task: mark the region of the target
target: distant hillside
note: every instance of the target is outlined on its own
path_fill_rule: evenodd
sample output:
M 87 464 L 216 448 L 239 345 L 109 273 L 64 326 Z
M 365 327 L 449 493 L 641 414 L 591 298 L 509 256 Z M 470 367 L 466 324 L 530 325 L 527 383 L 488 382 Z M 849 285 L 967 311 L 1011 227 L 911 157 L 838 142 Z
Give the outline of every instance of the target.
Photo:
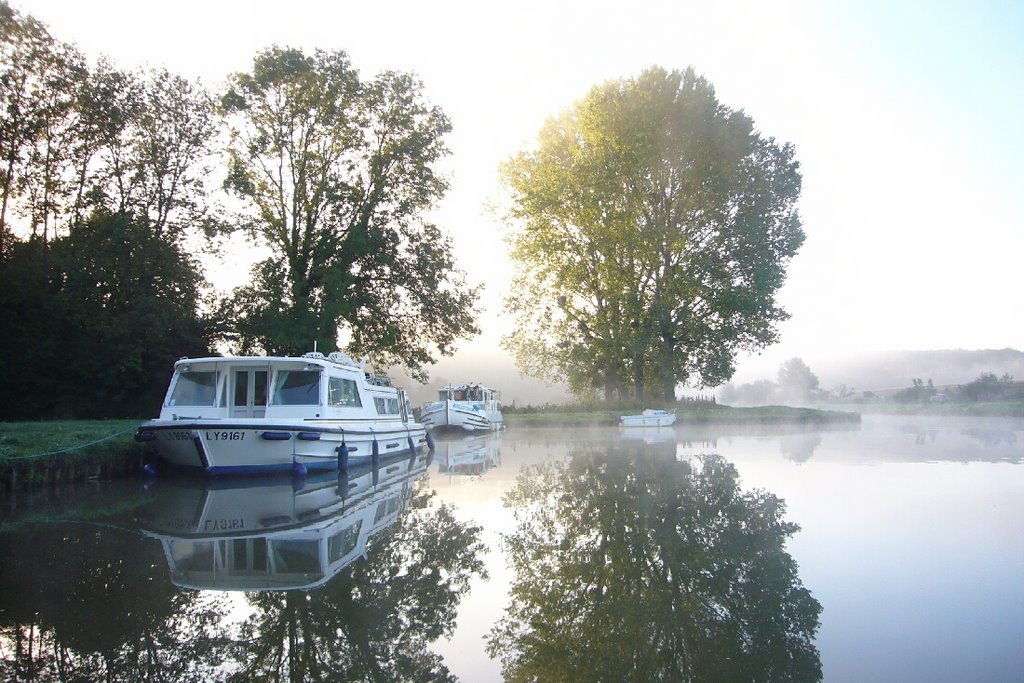
M 1007 373 L 1016 380 L 1024 379 L 1024 352 L 1008 348 L 995 350 L 948 350 L 875 352 L 823 363 L 817 366 L 810 360 L 805 359 L 812 371 L 818 376 L 821 388 L 830 389 L 841 383 L 860 391 L 870 390 L 874 391 L 908 387 L 916 377 L 926 382 L 930 379 L 936 386 L 965 384 L 988 372 L 1001 376 Z

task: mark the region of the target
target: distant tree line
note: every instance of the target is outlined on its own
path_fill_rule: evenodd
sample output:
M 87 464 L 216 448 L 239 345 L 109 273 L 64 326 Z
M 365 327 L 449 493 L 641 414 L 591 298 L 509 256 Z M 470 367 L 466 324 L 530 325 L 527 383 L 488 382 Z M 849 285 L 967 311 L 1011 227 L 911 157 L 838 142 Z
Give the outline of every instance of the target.
M 967 403 L 991 401 L 1024 401 L 1024 382 L 1015 382 L 1009 374 L 999 376 L 990 372 L 983 373 L 969 383 L 937 388 L 931 379 L 913 378 L 910 386 L 888 393 L 869 391 L 859 392 L 845 384 L 840 384 L 830 390 L 821 389 L 817 377 L 801 358 L 793 358 L 781 364 L 778 372 L 777 381 L 763 380 L 737 385 L 726 383 L 719 391 L 719 400 L 726 405 L 806 404 L 817 403 L 859 403 L 885 400 L 900 403 L 921 403 L 954 401 Z
M 255 56 L 252 73 L 233 75 L 220 95 L 165 70 L 129 73 L 102 59 L 91 65 L 77 49 L 52 37 L 43 24 L 0 1 L 0 313 L 2 317 L 0 418 L 149 416 L 158 409 L 173 360 L 225 349 L 242 352 L 291 353 L 338 348 L 343 338 L 350 354 L 367 355 L 379 365 L 400 365 L 419 378 L 438 354 L 449 354 L 456 339 L 477 333 L 475 298 L 453 260 L 448 236 L 421 217 L 448 189 L 432 165 L 447 153 L 443 139 L 451 127 L 443 112 L 425 102 L 419 82 L 408 74 L 386 73 L 373 80 L 361 80 L 344 52 L 306 54 L 274 47 Z M 200 265 L 200 255 L 216 251 L 222 237 L 238 231 L 270 255 L 254 267 L 250 283 L 225 296 L 213 292 Z M 240 200 L 232 213 L 221 208 L 224 189 Z

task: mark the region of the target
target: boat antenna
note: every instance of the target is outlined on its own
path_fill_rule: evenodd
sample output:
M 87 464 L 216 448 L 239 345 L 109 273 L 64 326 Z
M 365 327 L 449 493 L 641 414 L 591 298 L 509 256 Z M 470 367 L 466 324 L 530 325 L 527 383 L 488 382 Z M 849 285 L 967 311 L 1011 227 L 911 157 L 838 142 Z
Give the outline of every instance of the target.
M 317 351 L 317 342 L 318 341 L 314 340 L 313 348 L 313 352 L 316 353 Z

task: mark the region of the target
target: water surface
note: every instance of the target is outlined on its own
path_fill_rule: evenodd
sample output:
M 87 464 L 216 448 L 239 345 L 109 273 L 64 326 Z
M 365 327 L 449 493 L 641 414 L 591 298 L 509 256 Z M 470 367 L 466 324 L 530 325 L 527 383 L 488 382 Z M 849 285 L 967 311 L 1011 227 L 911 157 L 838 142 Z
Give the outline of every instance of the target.
M 689 427 L 621 432 L 617 429 L 511 429 L 495 437 L 440 437 L 433 457 L 389 462 L 381 471 L 355 470 L 342 477 L 208 482 L 168 479 L 81 485 L 5 499 L 0 522 L 0 664 L 6 679 L 198 680 L 266 677 L 300 680 L 501 680 L 504 674 L 550 680 L 634 680 L 1019 681 L 1024 663 L 1024 420 L 868 417 L 859 425 L 821 430 L 786 428 L 763 431 Z

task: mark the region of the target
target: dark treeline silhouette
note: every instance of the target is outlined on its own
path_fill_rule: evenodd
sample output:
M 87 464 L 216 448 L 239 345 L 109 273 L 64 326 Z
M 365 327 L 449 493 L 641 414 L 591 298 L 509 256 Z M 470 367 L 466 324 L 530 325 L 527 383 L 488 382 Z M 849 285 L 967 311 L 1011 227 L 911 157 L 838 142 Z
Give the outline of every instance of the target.
M 215 132 L 212 99 L 201 89 L 163 70 L 140 75 L 117 70 L 104 60 L 91 67 L 74 47 L 53 39 L 43 25 L 0 2 L 0 99 L 0 158 L 0 308 L 5 332 L 0 338 L 4 387 L 0 394 L 0 419 L 47 417 L 101 417 L 150 415 L 159 404 L 171 362 L 182 355 L 208 353 L 212 338 L 199 312 L 204 279 L 185 242 L 214 223 L 204 198 L 202 165 Z

